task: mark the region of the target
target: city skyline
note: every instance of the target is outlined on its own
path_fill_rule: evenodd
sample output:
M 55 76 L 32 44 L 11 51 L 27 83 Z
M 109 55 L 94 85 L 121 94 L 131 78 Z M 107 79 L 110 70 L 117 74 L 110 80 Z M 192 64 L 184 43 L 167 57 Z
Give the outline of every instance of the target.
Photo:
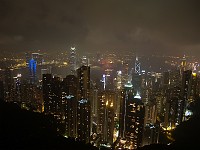
M 166 54 L 181 55 L 188 54 L 200 56 L 198 50 L 200 47 L 200 38 L 198 34 L 200 22 L 198 18 L 200 17 L 199 2 L 196 0 L 188 1 L 184 0 L 168 1 L 134 1 L 130 0 L 124 1 L 115 0 L 103 1 L 93 1 L 89 0 L 83 1 L 79 0 L 73 1 L 49 1 L 20 0 L 16 1 L 6 0 L 0 0 L 0 17 L 1 21 L 0 28 L 0 51 L 7 51 L 22 52 L 39 50 L 51 52 L 65 49 L 69 51 L 71 46 L 76 46 L 80 53 L 89 52 L 107 51 L 112 50 L 117 52 L 122 51 L 136 52 L 142 54 Z
M 63 54 L 52 57 L 50 54 L 34 53 L 27 52 L 21 58 L 17 52 L 17 58 L 7 58 L 5 57 L 1 59 L 0 74 L 0 98 L 7 103 L 18 105 L 22 109 L 52 117 L 56 121 L 52 126 L 60 136 L 69 139 L 73 138 L 77 142 L 84 142 L 97 148 L 118 149 L 136 149 L 140 147 L 163 144 L 169 148 L 179 141 L 173 134 L 183 125 L 198 116 L 195 109 L 199 102 L 200 90 L 200 70 L 199 62 L 193 57 L 182 56 L 184 57 L 164 56 L 146 56 L 128 55 L 109 53 L 111 54 L 99 53 L 94 56 L 80 56 L 75 48 L 71 48 L 70 55 Z M 12 135 L 19 136 L 26 134 L 26 130 L 15 129 L 20 132 Z M 181 135 L 180 141 L 189 134 L 189 133 Z M 30 137 L 26 135 L 28 141 L 35 141 Z M 186 146 L 181 143 L 177 146 Z M 198 143 L 193 140 L 188 140 L 191 142 Z M 27 125 L 31 130 L 32 126 Z M 6 131 L 4 135 L 9 135 Z M 194 144 L 185 144 L 189 146 Z M 51 128 L 51 125 L 46 126 Z M 17 143 L 14 147 L 18 146 Z M 190 132 L 190 130 L 185 131 Z

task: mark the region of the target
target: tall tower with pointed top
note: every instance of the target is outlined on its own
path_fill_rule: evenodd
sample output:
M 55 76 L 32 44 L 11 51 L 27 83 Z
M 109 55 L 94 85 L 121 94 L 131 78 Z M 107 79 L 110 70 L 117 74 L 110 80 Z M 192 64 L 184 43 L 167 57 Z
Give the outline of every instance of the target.
M 185 54 L 181 60 L 180 69 L 181 72 L 186 71 L 186 67 L 187 63 L 186 61 L 186 57 Z
M 136 56 L 135 63 L 135 74 L 140 74 L 141 72 L 141 64 L 138 59 L 138 56 Z
M 71 47 L 70 52 L 70 61 L 69 59 L 70 67 L 70 71 L 74 76 L 76 73 L 77 63 L 77 59 L 76 48 L 75 47 Z
M 141 77 L 141 64 L 138 58 L 138 56 L 136 56 L 135 62 L 135 66 L 134 71 L 132 75 L 132 82 L 135 95 L 137 93 L 141 94 L 141 82 L 142 84 Z

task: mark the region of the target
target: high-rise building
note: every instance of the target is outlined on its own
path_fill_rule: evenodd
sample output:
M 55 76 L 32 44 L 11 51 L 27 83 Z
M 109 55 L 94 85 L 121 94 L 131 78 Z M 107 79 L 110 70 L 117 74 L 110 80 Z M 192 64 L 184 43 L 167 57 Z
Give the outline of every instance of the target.
M 29 62 L 29 71 L 30 83 L 35 84 L 37 80 L 36 72 L 37 62 L 32 58 Z
M 135 64 L 134 73 L 133 71 L 132 78 L 132 83 L 135 94 L 138 92 L 140 95 L 141 93 L 141 87 L 142 83 L 141 72 L 141 66 L 140 68 L 141 64 L 138 59 L 138 57 L 136 57 Z
M 90 115 L 91 110 L 90 105 L 90 67 L 88 66 L 81 66 L 81 67 L 77 69 L 78 86 L 77 89 L 78 94 L 77 98 L 78 102 L 77 117 L 77 129 L 78 139 L 79 139 L 88 143 L 90 142 L 90 121 L 91 115 Z
M 21 83 L 21 74 L 19 74 L 15 77 L 13 77 L 14 83 L 14 89 L 15 93 L 14 91 L 15 95 L 14 94 L 15 98 L 13 101 L 19 104 L 20 105 L 21 105 L 22 99 Z
M 165 111 L 164 124 L 164 128 L 168 129 L 166 130 L 171 130 L 173 129 L 182 122 L 183 112 L 182 114 L 183 110 L 183 101 L 181 97 L 181 88 L 177 86 L 178 87 L 174 87 L 169 90 L 168 89 L 169 95 L 167 97 L 165 107 Z
M 107 143 L 111 145 L 113 143 L 113 139 L 114 123 L 114 104 L 116 101 L 116 96 L 115 92 L 111 91 L 104 91 L 100 93 L 99 92 L 98 101 L 98 112 L 97 119 L 98 117 L 97 127 L 98 125 L 97 132 L 100 136 L 101 143 Z
M 127 84 L 125 84 L 124 90 L 122 92 L 120 106 L 122 107 L 120 107 L 119 122 L 119 137 L 121 138 L 125 138 L 125 126 L 126 122 L 125 121 L 126 111 L 127 101 L 125 99 L 125 95 L 127 100 L 129 94 L 130 95 L 133 97 L 133 93 L 134 95 L 132 85 L 129 81 Z
M 183 99 L 181 96 L 181 78 L 180 71 L 178 70 L 171 70 L 173 71 L 164 72 L 163 77 L 163 88 L 162 92 L 163 98 L 160 99 L 163 99 L 162 103 L 161 103 L 164 110 L 164 111 L 161 112 L 159 108 L 158 111 L 160 116 L 162 115 L 162 116 L 164 120 L 162 120 L 163 122 L 163 126 L 165 129 L 166 130 L 170 130 L 174 129 L 177 125 L 179 125 L 182 120 L 183 114 Z M 159 107 L 159 103 L 157 103 L 158 107 Z
M 153 124 L 153 126 L 156 122 L 157 115 L 157 111 L 156 104 L 152 102 L 151 102 L 146 105 L 145 106 L 145 112 L 144 125 L 149 124 Z
M 41 87 L 34 84 L 29 83 L 27 80 L 22 80 L 22 82 L 20 84 L 20 88 L 21 96 L 20 94 L 21 100 L 21 108 L 26 109 L 33 110 L 31 111 L 43 112 L 43 97 Z
M 77 77 L 76 77 L 73 75 L 68 75 L 63 80 L 61 88 L 62 96 L 62 101 L 63 113 L 65 125 L 65 135 L 69 137 L 76 137 L 77 135 L 77 100 Z
M 198 76 L 197 78 L 197 73 L 192 72 L 191 77 L 190 88 L 189 88 L 188 103 L 190 104 L 196 101 L 197 97 L 197 80 Z
M 116 84 L 116 88 L 117 90 L 121 90 L 122 88 L 122 71 L 117 71 Z
M 135 61 L 134 73 L 137 74 L 141 74 L 141 63 L 139 61 L 137 55 Z
M 98 95 L 99 91 L 97 87 L 96 82 L 93 82 L 91 85 L 91 95 L 90 93 L 91 99 L 91 130 L 92 138 L 91 140 L 93 141 L 90 141 L 95 143 L 97 138 L 96 136 L 97 134 L 97 123 L 98 119 L 97 121 L 98 111 Z
M 5 76 L 4 80 L 5 92 L 5 96 L 4 94 L 5 98 L 4 100 L 7 101 L 12 101 L 14 96 L 14 89 L 13 84 L 14 86 L 13 77 L 13 69 L 7 68 L 6 68 L 4 72 L 4 76 Z
M 187 70 L 183 72 L 182 79 L 182 95 L 181 95 L 183 99 L 184 103 L 183 120 L 184 121 L 188 119 L 192 114 L 191 110 L 189 108 L 192 102 L 193 103 L 195 101 L 196 97 L 197 78 L 197 77 L 196 73 L 192 73 L 192 71 L 191 70 Z
M 40 79 L 42 79 L 43 75 L 43 74 L 47 74 L 48 73 L 48 69 L 41 69 L 41 75 Z
M 61 124 L 63 120 L 62 111 L 61 94 L 61 82 L 59 77 L 52 77 L 52 75 L 50 74 L 44 74 L 43 77 L 43 91 L 44 109 L 44 113 L 47 114 L 51 114 L 57 119 L 57 123 L 60 124 Z
M 169 72 L 169 82 L 170 88 L 177 87 L 175 86 L 181 87 L 181 78 L 182 80 L 181 76 L 183 75 L 181 75 L 179 70 L 173 70 Z
M 144 70 L 141 75 L 141 78 L 139 75 L 137 79 L 137 75 L 136 74 L 136 78 L 133 76 L 135 79 L 132 79 L 136 81 L 132 82 L 134 85 L 134 83 L 137 84 L 133 87 L 136 87 L 137 90 L 137 86 L 136 85 L 140 86 L 140 82 L 141 84 L 141 94 L 142 100 L 144 104 L 144 105 L 148 105 L 148 102 L 149 104 L 152 98 L 153 91 L 153 87 L 155 87 L 154 83 L 155 79 L 155 78 L 152 74 L 152 72 L 147 72 L 147 74 Z M 138 79 L 140 80 L 135 80 Z
M 85 56 L 84 55 L 81 59 L 81 65 L 88 66 L 89 66 L 89 62 L 90 64 L 89 59 L 90 58 L 88 58 Z
M 135 149 L 141 146 L 142 146 L 142 139 L 144 123 L 144 114 L 145 112 L 144 105 L 141 100 L 141 98 L 138 93 L 134 97 L 133 88 L 132 90 L 132 85 L 129 81 L 128 85 L 127 83 L 124 88 L 122 101 L 121 106 L 120 120 L 119 137 L 121 139 L 118 144 L 117 147 L 125 148 L 130 149 Z
M 143 136 L 142 146 L 153 144 L 157 144 L 159 141 L 159 127 L 160 129 L 159 125 L 155 124 L 148 124 L 150 123 L 146 124 L 144 127 L 144 131 Z
M 69 60 L 70 68 L 71 73 L 74 75 L 76 74 L 77 64 L 77 59 L 76 48 L 75 47 L 71 47 L 70 52 L 70 56 Z
M 181 60 L 180 69 L 180 71 L 181 73 L 185 71 L 186 71 L 187 67 L 186 69 L 187 65 L 186 57 L 185 54 Z

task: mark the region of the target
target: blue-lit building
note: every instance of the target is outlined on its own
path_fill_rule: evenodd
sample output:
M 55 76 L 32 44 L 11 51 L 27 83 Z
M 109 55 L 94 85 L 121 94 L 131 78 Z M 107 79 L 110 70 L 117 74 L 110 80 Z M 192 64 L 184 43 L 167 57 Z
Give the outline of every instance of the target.
M 37 62 L 33 59 L 32 58 L 29 62 L 29 71 L 30 83 L 34 84 L 35 82 L 36 84 L 37 79 L 36 72 Z

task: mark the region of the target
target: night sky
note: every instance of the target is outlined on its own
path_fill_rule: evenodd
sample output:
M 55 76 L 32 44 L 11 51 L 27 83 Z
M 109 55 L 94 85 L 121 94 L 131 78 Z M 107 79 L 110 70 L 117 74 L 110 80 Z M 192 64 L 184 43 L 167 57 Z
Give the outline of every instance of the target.
M 116 51 L 120 51 L 124 50 L 148 54 L 153 53 L 182 55 L 186 53 L 187 54 L 200 55 L 200 0 L 0 0 L 0 50 L 15 50 L 16 52 L 20 52 L 30 50 L 44 50 L 49 52 L 59 50 L 69 50 L 70 46 L 75 45 L 80 52 L 88 51 L 90 52 L 101 51 L 107 51 L 111 50 Z

